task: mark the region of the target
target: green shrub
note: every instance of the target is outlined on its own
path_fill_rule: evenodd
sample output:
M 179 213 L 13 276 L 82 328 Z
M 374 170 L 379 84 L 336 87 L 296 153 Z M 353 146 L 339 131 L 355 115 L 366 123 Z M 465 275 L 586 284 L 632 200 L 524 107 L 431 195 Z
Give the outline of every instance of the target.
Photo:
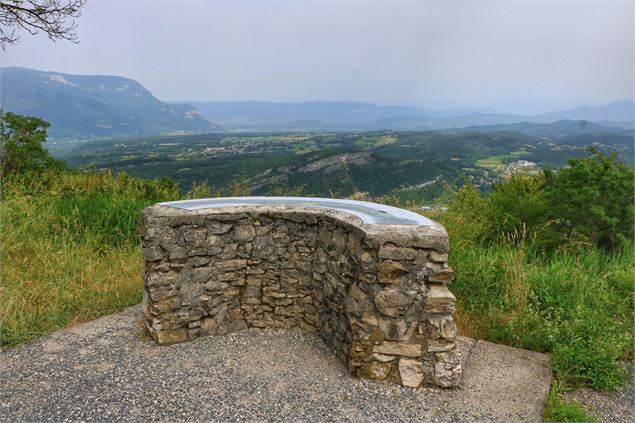
M 609 249 L 616 248 L 633 239 L 634 204 L 633 200 L 634 184 L 634 173 L 633 168 L 616 160 L 616 154 L 606 156 L 593 148 L 589 148 L 589 157 L 569 160 L 569 165 L 553 175 L 549 174 L 547 178 L 549 200 L 553 216 L 558 222 L 563 236 L 567 239 L 578 234 L 590 239 L 596 244 Z

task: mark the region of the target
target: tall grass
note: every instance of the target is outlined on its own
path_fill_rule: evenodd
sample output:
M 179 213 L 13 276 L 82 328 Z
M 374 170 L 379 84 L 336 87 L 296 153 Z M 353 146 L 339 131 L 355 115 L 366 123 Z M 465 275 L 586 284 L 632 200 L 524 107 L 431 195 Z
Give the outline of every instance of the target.
M 564 252 L 548 259 L 536 255 L 516 246 L 497 245 L 489 247 L 475 246 L 454 249 L 449 259 L 457 277 L 451 289 L 458 298 L 459 324 L 463 333 L 470 336 L 483 337 L 492 341 L 551 354 L 553 368 L 559 379 L 570 386 L 587 385 L 597 389 L 609 389 L 619 387 L 628 375 L 619 361 L 631 358 L 633 353 L 633 281 L 635 277 L 632 263 L 633 247 L 611 254 L 592 248 L 571 252 Z
M 564 389 L 585 385 L 597 389 L 614 389 L 624 384 L 629 376 L 623 364 L 633 359 L 634 310 L 633 305 L 635 273 L 633 265 L 634 250 L 632 242 L 625 242 L 621 247 L 609 250 L 597 246 L 582 237 L 568 241 L 551 250 L 544 250 L 541 230 L 525 230 L 524 226 L 492 236 L 492 229 L 507 215 L 491 212 L 491 203 L 469 188 L 458 192 L 449 211 L 432 216 L 445 225 L 451 241 L 450 263 L 456 278 L 451 288 L 457 299 L 457 321 L 460 331 L 465 335 L 550 354 L 558 386 Z
M 142 208 L 153 203 L 177 198 L 178 194 L 175 184 L 165 181 L 145 181 L 118 174 L 93 172 L 88 173 L 66 172 L 45 174 L 34 180 L 9 182 L 3 186 L 3 200 L 0 206 L 0 345 L 7 347 L 26 341 L 61 327 L 109 313 L 139 302 L 141 298 L 141 260 L 139 251 L 138 220 Z

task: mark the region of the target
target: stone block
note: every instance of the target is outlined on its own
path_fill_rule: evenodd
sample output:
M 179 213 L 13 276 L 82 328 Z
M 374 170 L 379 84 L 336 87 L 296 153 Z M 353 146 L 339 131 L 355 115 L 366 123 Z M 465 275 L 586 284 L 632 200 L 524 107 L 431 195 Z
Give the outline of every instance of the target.
M 373 352 L 378 353 L 390 355 L 396 355 L 408 357 L 420 357 L 422 354 L 422 346 L 419 344 L 409 344 L 398 342 L 386 341 L 381 344 L 373 346 Z
M 411 248 L 391 246 L 389 245 L 384 245 L 379 248 L 378 256 L 383 259 L 402 260 L 413 260 L 416 255 L 416 251 Z
M 422 362 L 418 359 L 404 358 L 400 358 L 398 367 L 402 385 L 413 388 L 416 388 L 420 386 L 423 380 Z
M 456 299 L 455 297 L 444 284 L 430 284 L 429 288 L 427 292 L 426 301 L 424 306 L 424 310 L 429 313 L 445 313 L 450 314 L 454 312 L 454 310 Z

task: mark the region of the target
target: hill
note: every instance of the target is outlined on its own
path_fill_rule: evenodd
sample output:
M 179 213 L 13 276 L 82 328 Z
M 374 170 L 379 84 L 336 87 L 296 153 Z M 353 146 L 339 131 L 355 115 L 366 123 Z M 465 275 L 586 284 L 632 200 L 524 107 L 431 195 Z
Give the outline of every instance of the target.
M 503 131 L 518 131 L 530 135 L 541 137 L 564 137 L 578 135 L 595 135 L 610 134 L 628 136 L 633 137 L 633 131 L 614 126 L 610 127 L 584 120 L 573 120 L 567 119 L 549 123 L 523 122 L 518 123 L 474 126 L 463 128 L 459 131 L 476 131 L 480 132 Z
M 39 117 L 50 123 L 49 137 L 55 140 L 88 139 L 114 137 L 172 134 L 188 134 L 217 131 L 219 127 L 203 118 L 194 107 L 184 104 L 168 104 L 159 100 L 138 82 L 134 80 L 117 76 L 87 75 L 72 75 L 55 72 L 48 72 L 15 67 L 0 68 L 0 76 L 2 95 L 2 109 L 7 112 Z
M 625 121 L 632 121 L 635 117 L 635 103 L 629 99 L 624 99 L 604 105 L 598 106 L 582 106 L 567 110 L 554 112 L 545 113 L 538 116 L 539 121 L 553 121 L 566 119 L 577 120 L 585 120 L 597 122 L 606 121 L 612 121 L 616 122 Z
M 436 110 L 412 106 L 381 106 L 373 103 L 324 101 L 289 103 L 262 101 L 212 101 L 191 103 L 200 110 L 204 117 L 230 129 L 252 131 L 294 130 L 317 131 L 321 130 L 334 131 L 362 131 L 391 129 L 400 131 L 459 128 L 524 123 L 553 123 L 565 120 L 584 120 L 608 127 L 633 128 L 633 100 L 621 100 L 606 105 L 596 106 L 581 106 L 577 108 L 534 115 L 521 115 L 505 113 L 482 109 L 461 108 L 445 110 Z

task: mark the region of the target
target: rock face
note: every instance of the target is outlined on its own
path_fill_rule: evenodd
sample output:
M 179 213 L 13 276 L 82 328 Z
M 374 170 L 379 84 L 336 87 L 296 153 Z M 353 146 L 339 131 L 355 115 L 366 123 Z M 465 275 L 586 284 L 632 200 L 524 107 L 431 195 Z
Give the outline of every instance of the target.
M 244 206 L 218 207 L 192 211 L 156 205 L 144 210 L 141 220 L 142 252 L 145 260 L 144 295 L 146 322 L 150 335 L 161 345 L 191 340 L 204 334 L 219 335 L 247 328 L 299 328 L 318 333 L 334 353 L 359 377 L 396 382 L 409 387 L 432 385 L 447 387 L 458 386 L 461 374 L 460 355 L 456 347 L 456 327 L 452 317 L 455 299 L 447 288 L 453 273 L 447 265 L 448 241 L 444 228 L 437 224 L 424 226 L 367 224 L 353 215 L 332 209 L 292 206 Z

